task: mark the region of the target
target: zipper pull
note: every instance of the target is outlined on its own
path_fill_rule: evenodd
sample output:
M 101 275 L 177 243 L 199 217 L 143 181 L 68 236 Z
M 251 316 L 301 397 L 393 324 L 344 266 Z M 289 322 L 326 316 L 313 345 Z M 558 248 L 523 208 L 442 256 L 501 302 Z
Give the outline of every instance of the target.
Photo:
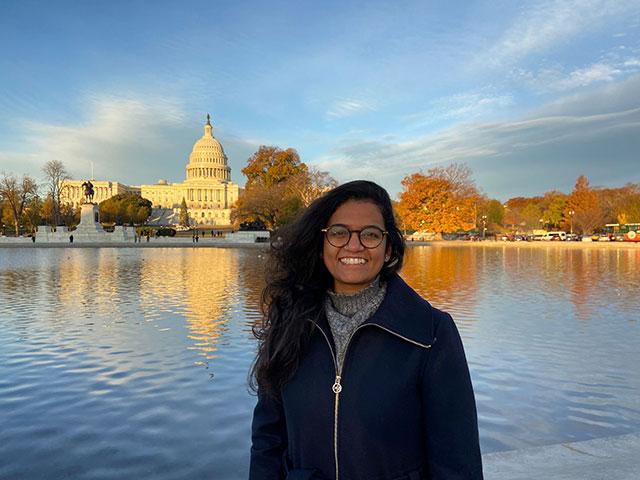
M 335 379 L 335 382 L 332 387 L 332 391 L 336 394 L 340 393 L 342 391 L 342 387 L 340 383 L 341 379 L 341 378 L 338 374 Z

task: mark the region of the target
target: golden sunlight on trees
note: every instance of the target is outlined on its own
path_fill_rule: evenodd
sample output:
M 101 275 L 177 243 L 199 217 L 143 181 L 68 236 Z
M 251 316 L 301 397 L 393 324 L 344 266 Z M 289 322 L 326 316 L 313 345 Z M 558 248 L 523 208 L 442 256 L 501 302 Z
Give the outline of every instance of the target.
M 232 215 L 232 221 L 236 224 L 246 222 L 261 221 L 269 230 L 274 231 L 293 219 L 297 213 L 326 191 L 337 184 L 327 173 L 309 167 L 301 161 L 295 149 L 290 148 L 282 150 L 274 146 L 262 146 L 251 156 L 242 172 L 247 178 L 244 192 L 238 201 Z
M 572 222 L 574 231 L 585 234 L 592 233 L 604 224 L 605 217 L 595 190 L 591 188 L 589 182 L 585 176 L 581 175 L 577 180 L 573 191 L 569 197 L 565 209 L 565 218 L 573 217 Z
M 458 164 L 453 164 L 447 167 L 438 167 L 428 170 L 427 174 L 415 173 L 404 178 L 402 182 L 404 190 L 400 195 L 400 200 L 397 205 L 397 212 L 400 217 L 402 228 L 407 229 L 445 233 L 468 230 L 474 227 L 476 222 L 476 209 L 480 196 L 471 177 L 471 172 L 468 167 Z
M 99 203 L 101 221 L 107 223 L 114 223 L 118 225 L 139 225 L 144 223 L 151 213 L 152 207 L 152 202 L 134 193 L 121 193 Z
M 179 225 L 183 227 L 188 227 L 189 225 L 189 214 L 187 204 L 185 198 L 183 197 L 181 202 L 179 220 Z
M 4 205 L 3 222 L 8 223 L 13 223 L 16 236 L 20 234 L 20 226 L 22 222 L 25 211 L 37 198 L 38 187 L 34 179 L 25 174 L 20 181 L 13 174 L 7 174 L 3 172 L 0 178 L 0 199 L 2 199 Z
M 67 187 L 66 183 L 70 178 L 65 166 L 61 161 L 55 160 L 50 160 L 41 168 L 44 174 L 48 197 L 50 197 L 52 202 L 51 220 L 50 221 L 52 225 L 59 225 L 62 219 L 62 207 L 61 198 L 64 191 Z

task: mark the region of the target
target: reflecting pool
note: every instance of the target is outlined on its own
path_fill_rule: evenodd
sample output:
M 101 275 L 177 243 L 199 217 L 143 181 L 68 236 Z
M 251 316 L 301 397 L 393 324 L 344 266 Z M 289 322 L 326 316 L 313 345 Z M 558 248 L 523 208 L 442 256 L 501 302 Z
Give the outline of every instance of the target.
M 231 479 L 247 477 L 251 411 L 255 400 L 246 387 L 247 372 L 256 349 L 250 327 L 259 319 L 259 299 L 263 283 L 265 251 L 254 249 L 0 249 L 0 478 L 165 479 Z M 403 277 L 435 306 L 451 312 L 462 334 L 476 390 L 483 452 L 497 451 L 640 431 L 640 336 L 638 296 L 640 289 L 640 250 L 433 246 L 408 248 Z

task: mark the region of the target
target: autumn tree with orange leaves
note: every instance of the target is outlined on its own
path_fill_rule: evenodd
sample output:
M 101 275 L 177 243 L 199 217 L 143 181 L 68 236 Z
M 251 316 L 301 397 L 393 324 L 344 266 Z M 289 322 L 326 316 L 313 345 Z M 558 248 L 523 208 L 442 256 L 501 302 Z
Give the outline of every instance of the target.
M 577 180 L 573 191 L 567 201 L 564 218 L 568 220 L 572 216 L 573 230 L 585 234 L 592 233 L 604 224 L 604 215 L 599 201 L 597 192 L 591 188 L 589 182 L 585 176 L 581 175 Z M 574 212 L 573 215 L 570 212 Z
M 290 221 L 304 208 L 308 207 L 311 202 L 328 190 L 336 186 L 337 182 L 327 173 L 308 166 L 301 160 L 296 150 L 292 148 L 283 149 L 273 146 L 262 146 L 247 160 L 247 166 L 241 170 L 247 179 L 244 191 L 238 200 L 232 213 L 232 220 L 236 225 L 245 222 L 261 221 L 270 231 L 275 231 Z
M 446 167 L 438 167 L 428 170 L 427 174 L 415 173 L 406 177 L 402 181 L 403 191 L 400 195 L 400 200 L 397 205 L 397 212 L 400 217 L 403 229 L 408 229 L 441 233 L 447 233 L 470 229 L 474 227 L 476 221 L 475 217 L 476 205 L 481 198 L 471 177 L 471 171 L 467 166 L 459 164 L 453 164 Z

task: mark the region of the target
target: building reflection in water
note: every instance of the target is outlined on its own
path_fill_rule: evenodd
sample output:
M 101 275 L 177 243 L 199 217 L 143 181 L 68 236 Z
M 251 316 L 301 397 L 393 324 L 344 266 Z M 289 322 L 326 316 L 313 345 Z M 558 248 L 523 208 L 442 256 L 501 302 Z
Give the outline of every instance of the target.
M 140 307 L 147 321 L 153 321 L 167 313 L 178 313 L 184 316 L 190 342 L 188 348 L 199 352 L 205 362 L 216 357 L 219 344 L 223 340 L 233 303 L 237 301 L 240 286 L 238 282 L 239 268 L 239 259 L 236 251 L 224 249 L 166 249 L 161 257 L 145 258 L 142 264 L 140 288 Z

